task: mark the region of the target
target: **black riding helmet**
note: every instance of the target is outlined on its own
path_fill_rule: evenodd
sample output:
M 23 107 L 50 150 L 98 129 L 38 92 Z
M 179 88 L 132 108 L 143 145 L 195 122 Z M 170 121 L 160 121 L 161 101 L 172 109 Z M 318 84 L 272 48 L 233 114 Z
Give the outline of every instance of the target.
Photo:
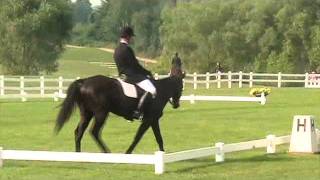
M 122 28 L 120 35 L 120 37 L 123 37 L 121 38 L 129 36 L 130 37 L 135 36 L 133 29 L 129 26 L 126 26 Z

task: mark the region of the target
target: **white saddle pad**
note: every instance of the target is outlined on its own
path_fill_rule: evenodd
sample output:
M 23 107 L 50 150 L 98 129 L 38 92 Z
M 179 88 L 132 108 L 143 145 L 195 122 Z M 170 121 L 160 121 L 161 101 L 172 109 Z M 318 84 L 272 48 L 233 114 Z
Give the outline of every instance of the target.
M 117 79 L 120 83 L 122 87 L 124 94 L 129 97 L 133 98 L 137 98 L 137 92 L 136 87 L 132 84 L 127 83 L 121 80 L 122 79 Z

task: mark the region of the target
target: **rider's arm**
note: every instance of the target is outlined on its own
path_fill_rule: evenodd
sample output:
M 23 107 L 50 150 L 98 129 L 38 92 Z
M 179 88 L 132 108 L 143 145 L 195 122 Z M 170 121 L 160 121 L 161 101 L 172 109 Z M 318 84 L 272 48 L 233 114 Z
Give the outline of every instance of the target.
M 138 73 L 143 74 L 147 76 L 151 76 L 152 78 L 152 73 L 146 69 L 139 63 L 137 58 L 136 58 L 134 53 L 132 49 L 130 49 L 130 53 L 129 53 L 131 57 L 129 58 L 133 61 L 131 61 L 134 68 Z

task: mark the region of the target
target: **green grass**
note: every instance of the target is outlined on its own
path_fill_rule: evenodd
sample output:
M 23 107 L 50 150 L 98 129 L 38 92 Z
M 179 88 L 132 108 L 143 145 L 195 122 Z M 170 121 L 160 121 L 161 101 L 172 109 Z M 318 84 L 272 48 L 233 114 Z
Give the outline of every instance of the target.
M 86 77 L 95 75 L 99 74 L 106 75 L 112 75 L 117 74 L 117 70 L 108 68 L 107 67 L 103 67 L 97 64 L 91 64 L 88 62 L 113 62 L 113 54 L 111 53 L 96 49 L 97 48 L 71 48 L 67 47 L 65 51 L 58 60 L 59 66 L 58 71 L 48 76 L 61 76 L 69 78 L 74 78 L 78 76 L 81 77 Z M 0 74 L 4 73 L 3 72 L 0 65 Z
M 113 62 L 113 54 L 108 52 L 102 51 L 95 48 L 66 48 L 66 50 L 58 61 L 59 63 L 59 67 L 58 71 L 52 74 L 54 76 L 60 76 L 72 78 L 78 77 L 86 77 L 95 75 L 99 74 L 106 75 L 112 75 L 117 74 L 117 70 L 116 69 L 112 69 L 105 67 L 103 67 L 97 64 L 91 64 L 88 62 Z
M 86 62 L 90 61 L 99 62 L 113 62 L 113 54 L 100 50 L 99 50 L 96 48 L 71 48 L 67 47 L 65 52 L 62 55 L 60 59 L 70 61 L 82 61 Z
M 113 58 L 113 54 L 105 51 L 100 50 L 96 48 L 88 48 L 90 47 L 82 48 L 78 48 L 66 47 L 64 52 L 58 60 L 59 66 L 58 71 L 51 74 L 48 76 L 61 76 L 69 78 L 82 77 L 87 77 L 100 74 L 108 76 L 117 75 L 117 70 L 101 66 L 97 64 L 91 64 L 88 62 L 114 62 Z M 4 73 L 0 64 L 0 75 Z M 153 65 L 149 65 L 151 67 L 147 67 L 149 70 Z
M 258 103 L 240 102 L 197 102 L 193 105 L 183 101 L 181 108 L 174 110 L 167 105 L 161 122 L 161 126 L 166 152 L 172 152 L 210 146 L 217 142 L 231 143 L 264 138 L 267 134 L 274 134 L 278 136 L 290 134 L 293 115 L 301 114 L 311 114 L 320 117 L 320 98 L 318 89 L 290 88 L 273 88 L 265 106 Z M 288 149 L 287 145 L 277 147 L 277 153 L 273 155 L 265 155 L 265 149 L 232 153 L 226 154 L 226 163 L 214 163 L 214 157 L 204 158 L 167 164 L 165 174 L 160 176 L 154 175 L 153 166 L 145 165 L 104 164 L 84 163 L 40 162 L 14 161 L 5 161 L 4 166 L 0 171 L 0 180 L 19 179 L 25 180 L 46 179 L 73 179 L 77 180 L 94 179 L 194 179 L 306 179 L 318 179 L 320 175 L 320 156 L 311 154 L 296 155 L 287 153 Z M 74 151 L 73 131 L 79 119 L 78 112 L 73 116 L 57 137 L 52 134 L 58 103 L 47 101 L 21 103 L 17 102 L 0 102 L 0 145 L 7 149 L 49 150 L 54 151 Z M 111 115 L 108 120 L 103 132 L 103 137 L 113 152 L 119 153 L 124 152 L 132 140 L 139 123 L 127 123 L 124 119 Z M 249 89 L 204 89 L 194 90 L 187 88 L 183 94 L 230 95 L 248 96 Z M 135 153 L 146 153 L 151 154 L 158 150 L 152 131 L 149 129 L 135 150 Z M 82 142 L 83 151 L 92 152 L 99 152 L 98 147 L 87 132 Z

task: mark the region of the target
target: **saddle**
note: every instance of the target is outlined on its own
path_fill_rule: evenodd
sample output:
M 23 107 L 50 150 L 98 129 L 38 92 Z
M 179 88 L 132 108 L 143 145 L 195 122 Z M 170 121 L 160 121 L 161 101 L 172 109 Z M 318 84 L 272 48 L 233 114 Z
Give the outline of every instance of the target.
M 134 98 L 138 98 L 138 94 L 136 86 L 133 84 L 128 83 L 119 78 L 117 78 L 117 79 L 121 85 L 124 95 L 128 97 Z

